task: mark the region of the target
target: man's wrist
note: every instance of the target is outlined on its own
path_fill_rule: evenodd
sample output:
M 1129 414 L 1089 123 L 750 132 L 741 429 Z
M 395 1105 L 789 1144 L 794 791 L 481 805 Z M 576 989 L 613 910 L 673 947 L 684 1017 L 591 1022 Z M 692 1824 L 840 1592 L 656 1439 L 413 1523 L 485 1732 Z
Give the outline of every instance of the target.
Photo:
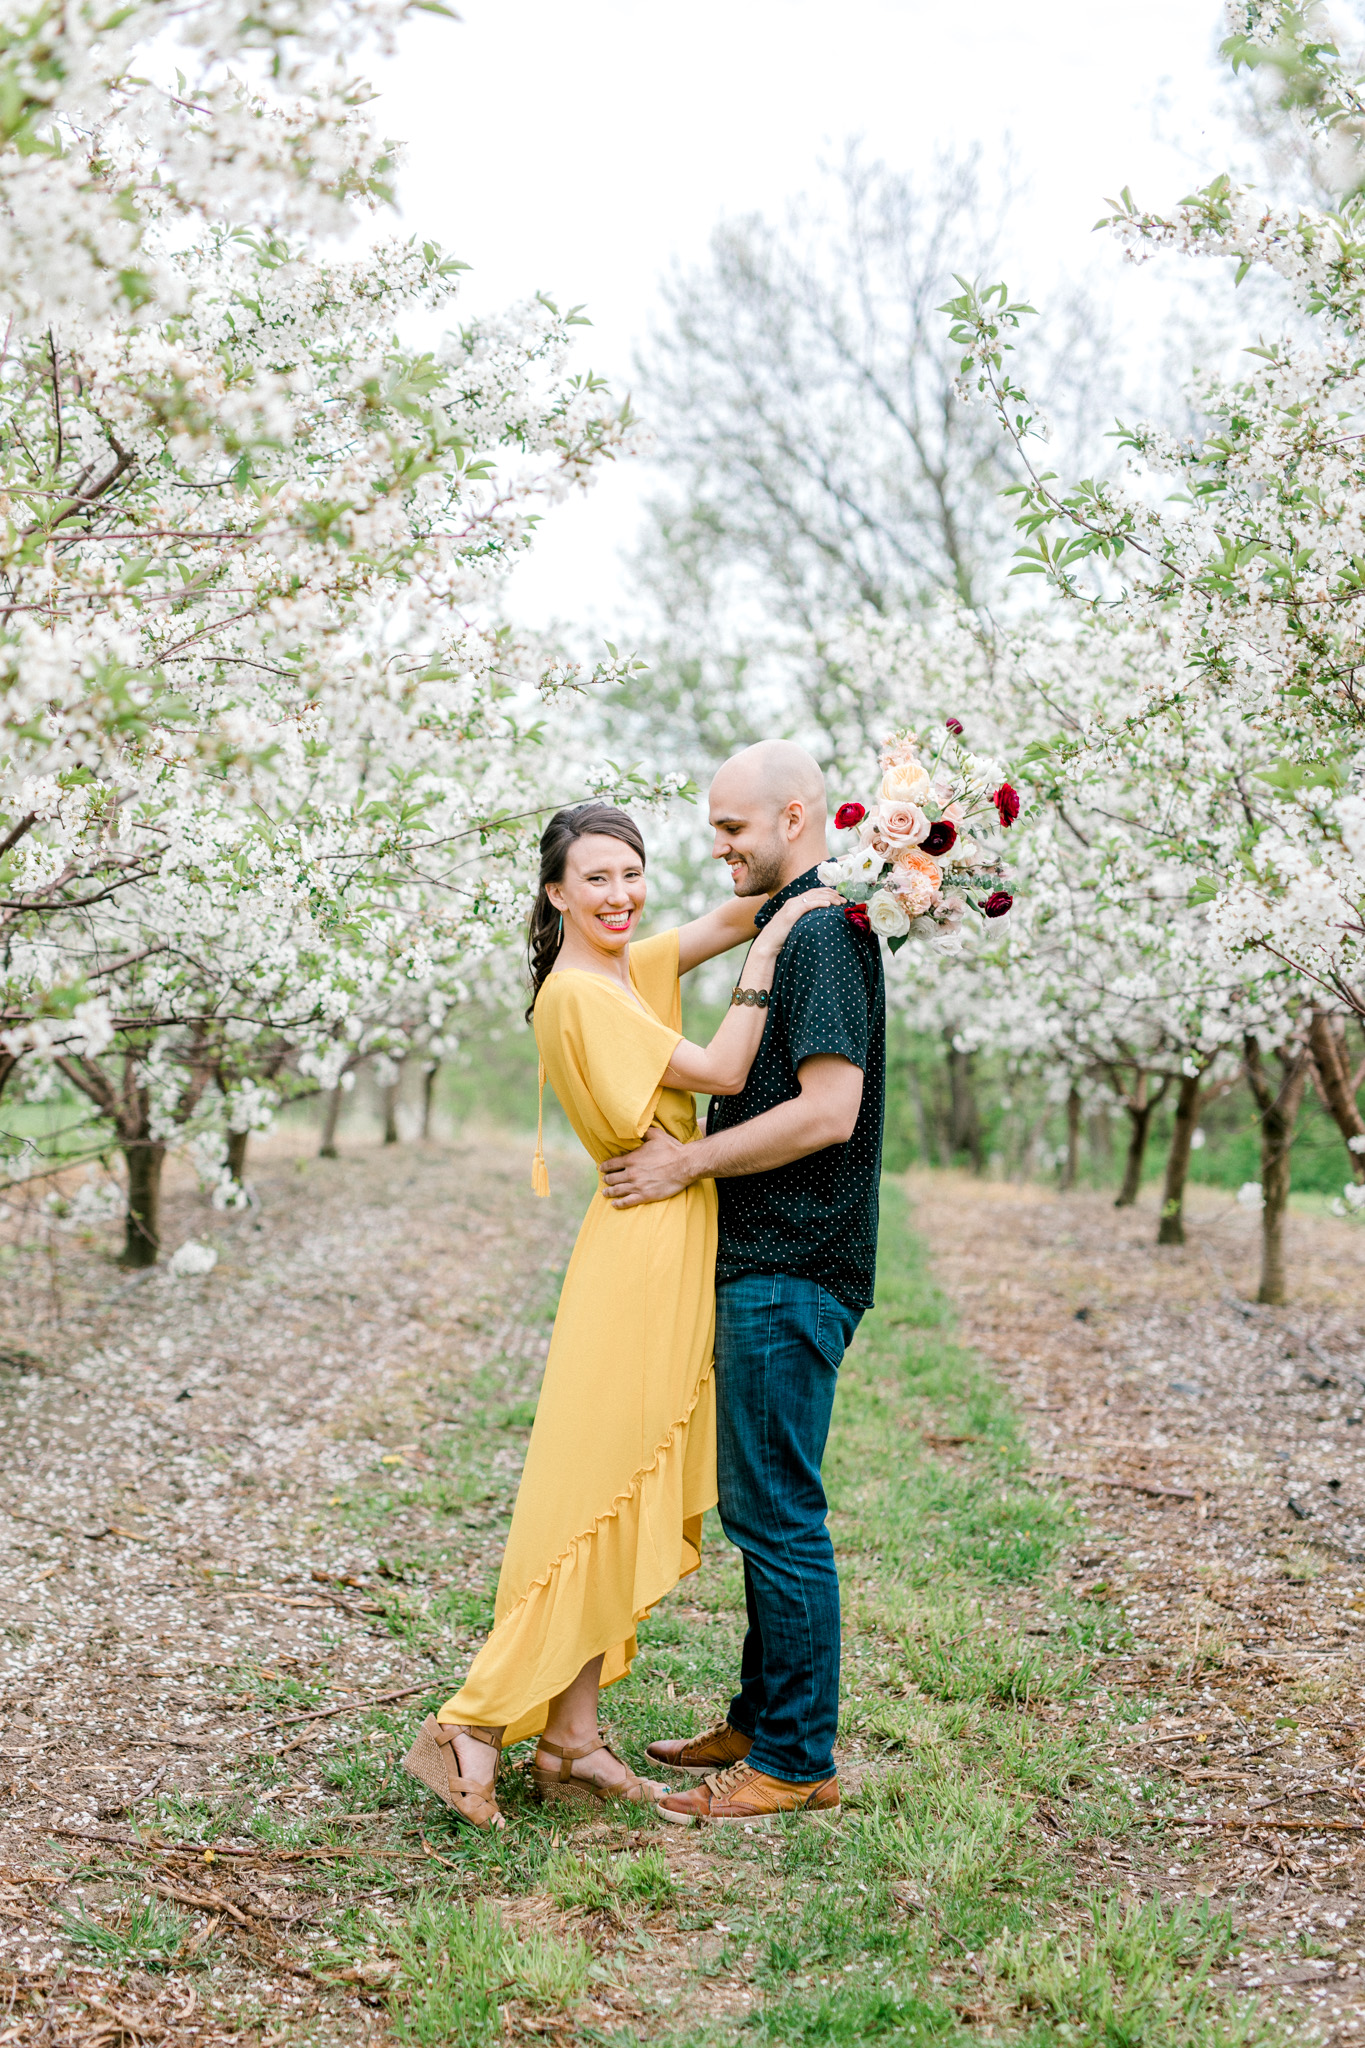
M 711 1175 L 705 1159 L 706 1151 L 712 1147 L 712 1140 L 704 1135 L 680 1147 L 680 1156 L 677 1163 L 679 1172 L 684 1176 L 684 1185 L 691 1186 Z

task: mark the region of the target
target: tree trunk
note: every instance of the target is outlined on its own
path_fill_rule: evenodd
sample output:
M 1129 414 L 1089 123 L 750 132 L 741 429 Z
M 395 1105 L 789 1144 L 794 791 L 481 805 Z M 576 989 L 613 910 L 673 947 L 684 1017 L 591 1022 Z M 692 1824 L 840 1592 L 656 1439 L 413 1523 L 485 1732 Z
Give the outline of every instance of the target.
M 1130 1121 L 1129 1141 L 1126 1154 L 1123 1181 L 1115 1202 L 1116 1207 L 1134 1206 L 1140 1194 L 1142 1172 L 1152 1116 L 1162 1100 L 1169 1084 L 1169 1076 L 1164 1077 L 1154 1094 L 1150 1092 L 1150 1076 L 1147 1071 L 1135 1067 L 1135 1080 L 1131 1094 L 1123 1096 L 1123 1105 Z
M 1079 1167 L 1079 1154 L 1082 1116 L 1082 1098 L 1078 1088 L 1074 1083 L 1069 1090 L 1066 1105 L 1067 1129 L 1066 1150 L 1060 1177 L 1060 1188 L 1064 1191 L 1074 1190 L 1077 1182 Z
M 435 1087 L 441 1064 L 440 1060 L 429 1060 L 425 1066 L 423 1078 L 423 1104 L 421 1134 L 423 1141 L 431 1139 L 434 1105 Z
M 0 1050 L 0 1093 L 2 1093 L 12 1072 L 18 1063 L 19 1056 Z
M 1339 1129 L 1346 1144 L 1353 1178 L 1357 1183 L 1365 1182 L 1365 1123 L 1356 1100 L 1355 1079 L 1346 1043 L 1346 1019 L 1316 1011 L 1310 1021 L 1309 1040 L 1313 1066 L 1322 1100 Z M 1352 1149 L 1352 1139 L 1361 1141 L 1360 1149 Z
M 920 1150 L 923 1162 L 926 1166 L 933 1167 L 937 1165 L 937 1153 L 920 1073 L 912 1058 L 907 1063 L 907 1074 L 910 1092 L 915 1110 L 918 1129 Z
M 1123 1180 L 1115 1202 L 1116 1207 L 1132 1206 L 1136 1204 L 1140 1190 L 1143 1165 L 1153 1107 L 1146 1103 L 1139 1105 L 1130 1103 L 1125 1105 L 1130 1124 Z
M 979 1174 L 984 1170 L 979 1117 L 973 1082 L 973 1055 L 959 1050 L 953 1042 L 952 1033 L 947 1032 L 947 1057 L 950 1091 L 950 1158 L 965 1150 L 971 1158 L 973 1172 Z
M 384 1085 L 382 1093 L 384 1116 L 384 1134 L 383 1141 L 385 1146 L 399 1143 L 399 1135 L 397 1121 L 397 1110 L 401 1079 L 401 1074 L 392 1081 Z
M 1183 1203 L 1194 1137 L 1202 1105 L 1202 1075 L 1181 1075 L 1171 1143 L 1167 1159 L 1160 1221 L 1157 1242 L 1164 1245 L 1184 1245 Z
M 1246 1074 L 1260 1115 L 1262 1176 L 1262 1265 L 1257 1301 L 1270 1305 L 1283 1305 L 1287 1298 L 1284 1252 L 1284 1218 L 1290 1191 L 1292 1142 L 1307 1082 L 1310 1055 L 1306 1045 L 1289 1054 L 1279 1053 L 1283 1077 L 1276 1089 L 1265 1071 L 1258 1043 L 1250 1036 L 1246 1038 Z
M 234 1181 L 239 1185 L 243 1183 L 250 1133 L 249 1131 L 229 1131 L 227 1139 L 227 1167 Z
M 1112 1122 L 1107 1112 L 1096 1110 L 1088 1117 L 1088 1138 L 1096 1178 L 1102 1181 L 1108 1179 L 1112 1171 L 1114 1147 Z
M 319 1154 L 320 1158 L 335 1159 L 338 1155 L 336 1141 L 336 1136 L 344 1092 L 339 1085 L 326 1093 L 326 1105 Z
M 154 1142 L 145 1131 L 140 1137 L 119 1139 L 127 1167 L 128 1187 L 125 1244 L 120 1263 L 126 1267 L 141 1269 L 156 1265 L 161 1243 L 160 1220 L 161 1175 L 166 1149 L 164 1143 Z

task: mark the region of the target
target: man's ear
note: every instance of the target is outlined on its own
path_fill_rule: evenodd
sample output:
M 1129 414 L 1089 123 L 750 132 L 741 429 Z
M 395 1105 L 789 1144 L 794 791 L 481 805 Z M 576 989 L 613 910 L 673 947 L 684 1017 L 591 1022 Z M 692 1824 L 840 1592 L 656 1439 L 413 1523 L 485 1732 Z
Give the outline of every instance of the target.
M 801 800 L 795 799 L 783 808 L 787 821 L 788 840 L 794 840 L 800 837 L 805 823 L 805 808 Z

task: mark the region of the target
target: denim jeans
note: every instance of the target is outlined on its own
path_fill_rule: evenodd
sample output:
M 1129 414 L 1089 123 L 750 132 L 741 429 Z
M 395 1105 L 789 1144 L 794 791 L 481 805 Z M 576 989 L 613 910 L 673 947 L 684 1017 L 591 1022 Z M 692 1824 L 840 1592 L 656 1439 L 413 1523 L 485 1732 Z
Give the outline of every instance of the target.
M 724 1533 L 743 1555 L 748 1626 L 742 1657 L 740 1689 L 728 1708 L 730 1725 L 753 1739 L 748 1761 L 757 1769 L 788 1783 L 805 1784 L 831 1776 L 838 1715 L 840 1636 L 839 1590 L 820 1471 L 840 1362 L 861 1318 L 816 1282 L 783 1274 L 747 1274 L 717 1287 L 718 1504 Z

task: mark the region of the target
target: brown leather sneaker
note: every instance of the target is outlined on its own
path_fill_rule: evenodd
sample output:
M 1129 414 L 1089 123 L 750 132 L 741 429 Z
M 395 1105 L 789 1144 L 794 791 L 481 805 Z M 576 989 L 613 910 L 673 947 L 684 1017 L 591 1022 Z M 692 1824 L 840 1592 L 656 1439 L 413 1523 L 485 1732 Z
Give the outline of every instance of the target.
M 664 1820 L 681 1825 L 736 1821 L 765 1827 L 783 1812 L 806 1812 L 837 1820 L 842 1809 L 837 1775 L 815 1784 L 790 1784 L 749 1768 L 743 1761 L 722 1772 L 704 1779 L 700 1785 L 662 1800 L 656 1810 Z
M 647 1746 L 646 1755 L 655 1762 L 700 1776 L 723 1770 L 744 1758 L 751 1747 L 752 1739 L 731 1727 L 728 1721 L 722 1721 L 702 1735 L 691 1738 L 662 1740 Z

